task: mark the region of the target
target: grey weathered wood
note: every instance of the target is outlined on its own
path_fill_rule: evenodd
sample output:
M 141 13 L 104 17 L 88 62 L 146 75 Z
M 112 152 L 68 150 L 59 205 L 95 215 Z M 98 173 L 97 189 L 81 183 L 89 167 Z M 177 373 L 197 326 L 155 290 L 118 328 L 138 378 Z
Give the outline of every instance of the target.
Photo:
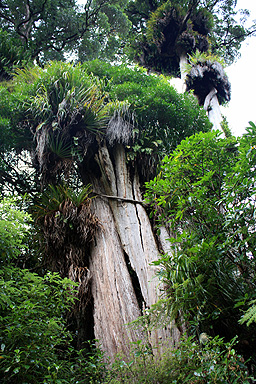
M 222 116 L 220 109 L 219 101 L 218 100 L 217 93 L 215 93 L 211 99 L 210 104 L 210 109 L 208 113 L 208 116 L 210 121 L 213 125 L 213 128 L 217 130 L 222 130 L 221 125 L 223 119 Z
M 216 88 L 213 88 L 206 97 L 204 102 L 204 106 L 203 107 L 205 111 L 208 111 L 209 110 L 212 99 L 217 93 L 217 92 Z
M 90 269 L 92 277 L 92 292 L 94 308 L 94 330 L 95 338 L 99 340 L 99 343 L 107 354 L 112 356 L 120 350 L 127 355 L 129 350 L 129 341 L 136 341 L 138 338 L 143 339 L 143 334 L 138 330 L 131 330 L 126 325 L 141 315 L 137 300 L 130 276 L 128 272 L 119 238 L 108 203 L 98 200 L 95 206 L 95 211 L 101 223 L 102 228 L 97 232 L 94 245 L 93 245 L 90 258 Z
M 122 144 L 116 144 L 111 150 L 111 157 L 107 147 L 103 143 L 96 156 L 101 172 L 101 178 L 91 176 L 91 181 L 94 191 L 99 195 L 107 195 L 107 197 L 93 198 L 93 209 L 100 222 L 101 227 L 97 232 L 94 242 L 91 246 L 89 269 L 91 273 L 93 305 L 94 331 L 95 337 L 100 343 L 107 354 L 113 357 L 116 352 L 121 351 L 127 355 L 129 351 L 129 341 L 135 341 L 139 339 L 147 340 L 151 345 L 153 349 L 162 341 L 172 344 L 176 343 L 179 338 L 179 331 L 174 327 L 168 327 L 153 331 L 145 329 L 131 329 L 127 324 L 132 322 L 142 315 L 143 310 L 152 306 L 158 299 L 162 289 L 156 276 L 157 267 L 151 264 L 157 259 L 160 251 L 169 247 L 168 242 L 165 237 L 166 232 L 156 241 L 148 216 L 142 202 L 138 172 L 134 168 L 131 176 L 127 164 L 125 150 Z M 108 197 L 115 196 L 114 200 Z

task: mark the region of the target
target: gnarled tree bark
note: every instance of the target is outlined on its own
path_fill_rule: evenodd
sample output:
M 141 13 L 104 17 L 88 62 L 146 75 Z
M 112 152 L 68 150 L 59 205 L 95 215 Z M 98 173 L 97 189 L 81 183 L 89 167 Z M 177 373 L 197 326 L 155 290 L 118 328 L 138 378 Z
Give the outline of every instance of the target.
M 151 264 L 157 259 L 160 252 L 168 250 L 167 231 L 163 228 L 157 238 L 152 227 L 144 205 L 135 202 L 142 200 L 139 176 L 137 168 L 127 165 L 125 150 L 123 144 L 116 144 L 109 148 L 104 142 L 99 148 L 95 156 L 93 169 L 98 167 L 98 171 L 92 174 L 88 166 L 88 171 L 83 170 L 83 178 L 85 183 L 90 182 L 97 195 L 93 202 L 93 210 L 100 222 L 100 227 L 91 246 L 89 268 L 92 278 L 92 288 L 94 335 L 101 345 L 106 354 L 113 357 L 117 352 L 122 352 L 127 355 L 129 351 L 129 341 L 135 341 L 141 339 L 149 343 L 153 351 L 160 341 L 175 344 L 179 339 L 179 331 L 174 326 L 150 331 L 142 328 L 132 329 L 127 325 L 143 314 L 144 309 L 150 308 L 159 299 L 159 295 L 162 288 L 156 276 L 157 267 Z M 122 199 L 105 197 L 107 196 L 118 196 Z

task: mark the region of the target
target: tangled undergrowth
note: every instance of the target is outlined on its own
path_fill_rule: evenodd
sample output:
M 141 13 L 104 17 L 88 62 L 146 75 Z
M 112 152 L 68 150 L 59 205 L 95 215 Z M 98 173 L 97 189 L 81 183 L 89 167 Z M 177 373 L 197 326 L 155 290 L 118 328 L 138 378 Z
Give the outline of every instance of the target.
M 181 341 L 177 349 L 172 350 L 168 349 L 161 355 L 157 350 L 155 356 L 152 355 L 152 350 L 145 345 L 140 340 L 135 344 L 129 361 L 119 357 L 113 365 L 111 370 L 108 373 L 104 382 L 106 384 L 119 384 L 123 383 L 132 384 L 189 384 L 248 384 L 255 381 L 250 377 L 243 357 L 237 354 L 235 349 L 236 339 L 226 344 L 222 338 L 216 337 L 212 339 L 208 338 L 204 344 L 199 342 L 191 337 L 184 337 Z

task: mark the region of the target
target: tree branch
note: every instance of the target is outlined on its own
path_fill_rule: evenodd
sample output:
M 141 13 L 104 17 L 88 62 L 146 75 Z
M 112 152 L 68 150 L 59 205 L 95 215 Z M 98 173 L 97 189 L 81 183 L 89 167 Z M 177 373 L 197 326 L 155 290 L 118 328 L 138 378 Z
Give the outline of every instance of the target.
M 30 0 L 27 0 L 26 9 L 27 9 L 27 13 L 25 19 L 25 20 L 20 21 L 16 28 L 17 33 L 21 36 L 25 38 L 26 42 L 26 45 L 28 42 L 29 34 L 31 30 L 31 23 L 29 24 L 30 21 L 34 22 L 35 21 L 39 20 L 39 15 L 44 11 L 47 0 L 44 0 L 42 4 L 41 9 L 35 12 L 33 12 L 31 7 Z M 24 34 L 21 30 L 22 27 L 26 27 L 26 24 L 28 27 Z
M 139 204 L 143 206 L 147 206 L 147 204 L 145 202 L 137 200 L 126 198 L 118 196 L 107 195 L 98 193 L 93 191 L 92 193 L 97 196 L 99 197 L 111 199 L 116 200 L 118 200 L 135 204 Z

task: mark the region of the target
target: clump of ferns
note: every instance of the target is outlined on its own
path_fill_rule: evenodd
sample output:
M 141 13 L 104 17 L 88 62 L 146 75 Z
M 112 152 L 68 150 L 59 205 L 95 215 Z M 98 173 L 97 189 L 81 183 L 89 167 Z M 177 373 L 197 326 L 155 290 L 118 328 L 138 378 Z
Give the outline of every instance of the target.
M 177 25 L 181 24 L 183 19 L 185 15 L 185 10 L 180 8 L 176 5 L 170 4 L 172 2 L 168 1 L 159 7 L 158 7 L 156 11 L 152 13 L 150 18 L 147 23 L 147 27 L 146 36 L 148 41 L 154 43 L 160 50 L 164 40 L 165 42 L 164 30 L 168 24 L 173 23 Z
M 37 223 L 41 229 L 43 236 L 45 259 L 46 263 L 54 270 L 58 271 L 64 276 L 69 275 L 70 267 L 74 268 L 86 264 L 86 254 L 88 247 L 100 225 L 98 220 L 91 210 L 91 188 L 89 185 L 83 188 L 77 193 L 66 185 L 58 185 L 56 186 L 50 185 L 48 189 L 38 198 L 33 208 L 33 213 Z
M 96 100 L 97 96 L 92 89 L 88 90 L 89 99 L 85 102 L 83 98 L 83 105 L 74 109 L 69 110 L 69 104 L 65 98 L 59 106 L 56 116 L 52 116 L 47 118 L 37 126 L 35 136 L 37 144 L 35 154 L 35 158 L 38 163 L 39 170 L 42 176 L 42 180 L 46 179 L 43 184 L 52 179 L 48 179 L 51 173 L 54 181 L 54 174 L 63 171 L 65 173 L 69 172 L 72 166 L 72 162 L 76 161 L 81 162 L 86 154 L 88 148 L 94 141 L 96 136 L 100 136 L 105 133 L 107 122 L 107 111 L 103 105 L 103 99 Z
M 48 133 L 46 129 L 38 138 L 36 148 L 34 153 L 33 162 L 35 167 L 39 172 L 41 176 L 41 181 L 42 187 L 51 183 L 55 184 L 61 179 L 61 175 L 64 179 L 68 179 L 68 176 L 72 168 L 73 164 L 72 147 L 70 143 L 62 136 L 60 132 Z
M 37 123 L 35 129 L 35 133 L 40 132 L 43 127 L 52 128 L 53 132 L 57 128 L 61 130 L 64 136 L 71 132 L 73 134 L 81 129 L 81 127 L 89 133 L 98 134 L 104 132 L 106 127 L 105 94 L 103 94 L 98 83 L 89 86 L 82 83 L 80 86 L 73 86 L 68 89 L 65 84 L 65 77 L 56 80 L 54 83 L 47 87 L 42 83 L 37 90 L 36 95 L 32 97 L 29 103 L 28 111 Z

